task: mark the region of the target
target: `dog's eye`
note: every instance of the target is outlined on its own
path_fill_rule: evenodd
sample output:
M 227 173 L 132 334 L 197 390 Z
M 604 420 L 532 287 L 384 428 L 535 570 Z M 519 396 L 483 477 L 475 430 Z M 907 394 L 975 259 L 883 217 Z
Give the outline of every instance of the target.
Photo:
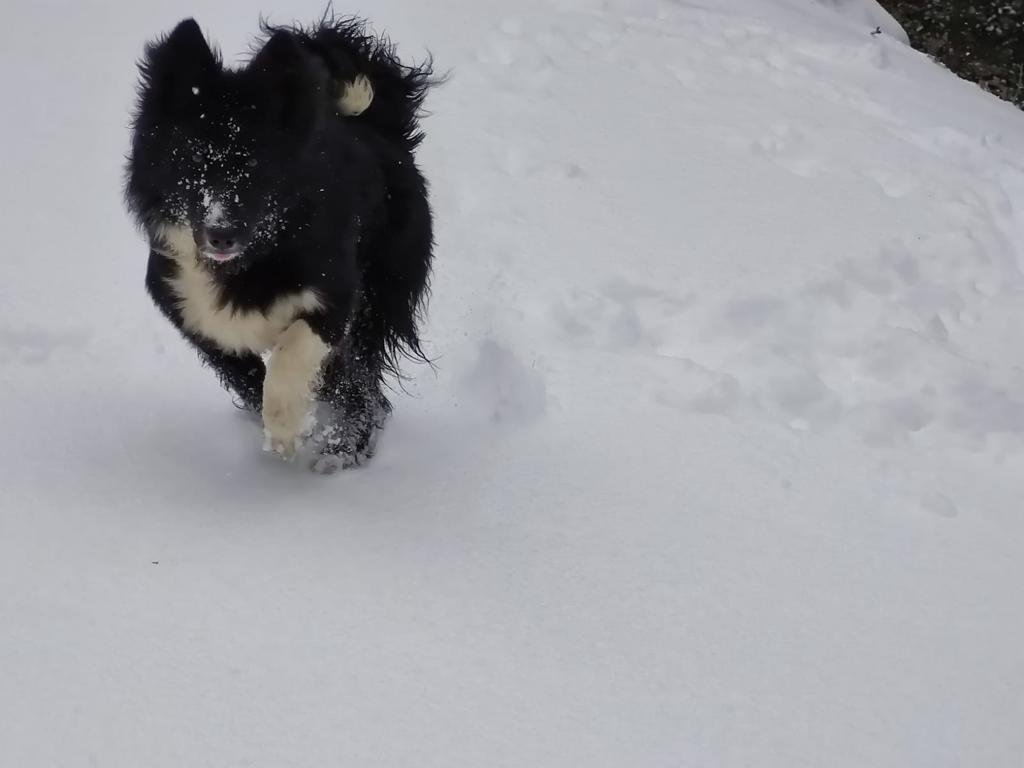
M 247 165 L 248 167 L 253 168 L 257 167 L 258 163 L 258 162 L 255 158 L 251 158 L 247 160 Z

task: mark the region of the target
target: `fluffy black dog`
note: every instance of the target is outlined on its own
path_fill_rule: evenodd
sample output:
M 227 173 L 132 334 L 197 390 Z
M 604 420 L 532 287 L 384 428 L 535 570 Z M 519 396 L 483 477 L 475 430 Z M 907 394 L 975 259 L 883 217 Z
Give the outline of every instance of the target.
M 325 471 L 362 462 L 372 454 L 376 432 L 391 409 L 382 389 L 384 374 L 395 374 L 402 354 L 423 359 L 417 329 L 432 259 L 432 223 L 425 182 L 412 157 L 422 137 L 416 119 L 432 77 L 429 65 L 402 66 L 389 42 L 367 34 L 362 21 L 325 19 L 310 28 L 264 26 L 262 39 L 246 67 L 225 68 L 193 19 L 181 22 L 170 34 L 146 46 L 126 184 L 126 202 L 151 242 L 146 285 L 155 303 L 245 407 L 262 415 L 267 447 L 290 458 L 309 433 L 318 452 L 313 468 Z

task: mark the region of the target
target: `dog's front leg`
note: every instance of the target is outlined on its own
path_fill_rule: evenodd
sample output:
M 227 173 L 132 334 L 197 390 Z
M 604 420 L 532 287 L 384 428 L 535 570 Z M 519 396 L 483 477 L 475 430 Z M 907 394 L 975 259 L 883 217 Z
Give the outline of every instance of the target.
M 286 458 L 291 458 L 297 449 L 301 438 L 311 427 L 311 404 L 320 380 L 322 365 L 331 348 L 311 327 L 304 318 L 294 321 L 281 335 L 272 350 L 263 389 L 263 404 L 262 411 L 266 443 L 265 447 Z

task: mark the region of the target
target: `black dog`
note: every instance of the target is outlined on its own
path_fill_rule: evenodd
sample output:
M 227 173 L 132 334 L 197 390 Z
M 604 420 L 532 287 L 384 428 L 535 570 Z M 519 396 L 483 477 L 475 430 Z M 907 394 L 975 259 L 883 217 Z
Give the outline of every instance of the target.
M 225 68 L 193 19 L 181 22 L 172 33 L 146 47 L 126 185 L 127 204 L 151 242 L 146 284 L 153 300 L 245 407 L 262 414 L 267 446 L 289 458 L 312 428 L 315 401 L 322 415 L 313 434 L 319 455 L 313 467 L 324 471 L 359 463 L 372 454 L 375 432 L 391 409 L 381 387 L 385 373 L 395 374 L 402 354 L 423 359 L 417 329 L 432 259 L 432 222 L 424 180 L 412 155 L 421 138 L 416 119 L 432 76 L 429 64 L 410 68 L 399 63 L 389 42 L 367 34 L 361 21 L 325 19 L 308 29 L 264 27 L 263 42 L 243 69 Z

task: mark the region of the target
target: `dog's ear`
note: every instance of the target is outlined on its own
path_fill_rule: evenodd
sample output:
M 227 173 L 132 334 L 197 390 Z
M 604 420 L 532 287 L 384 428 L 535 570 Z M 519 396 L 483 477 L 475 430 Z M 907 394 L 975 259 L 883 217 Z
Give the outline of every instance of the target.
M 219 58 L 211 49 L 196 21 L 190 18 L 179 23 L 171 33 L 164 38 L 148 45 L 140 69 L 146 94 L 153 98 L 165 114 L 174 114 L 181 111 L 220 66 Z
M 269 100 L 268 108 L 270 119 L 283 129 L 301 138 L 305 138 L 314 131 L 323 113 L 323 102 L 326 97 L 324 74 L 307 55 L 294 35 L 286 30 L 276 30 L 249 64 L 249 70 L 264 82 Z

